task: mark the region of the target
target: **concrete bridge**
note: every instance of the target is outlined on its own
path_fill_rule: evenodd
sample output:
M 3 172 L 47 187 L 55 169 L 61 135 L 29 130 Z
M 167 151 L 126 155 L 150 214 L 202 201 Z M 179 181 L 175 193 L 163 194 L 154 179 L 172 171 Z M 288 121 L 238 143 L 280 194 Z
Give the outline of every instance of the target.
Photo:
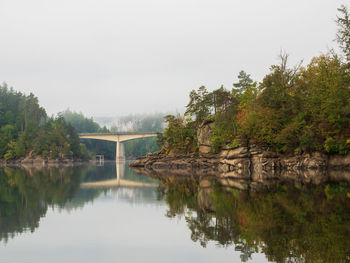
M 127 132 L 123 133 L 82 133 L 78 136 L 82 139 L 90 139 L 107 141 L 111 141 L 116 142 L 116 159 L 117 161 L 125 159 L 125 158 L 124 154 L 121 154 L 120 148 L 121 144 L 119 143 L 123 142 L 136 139 L 143 138 L 152 137 L 156 137 L 158 133 L 138 133 Z

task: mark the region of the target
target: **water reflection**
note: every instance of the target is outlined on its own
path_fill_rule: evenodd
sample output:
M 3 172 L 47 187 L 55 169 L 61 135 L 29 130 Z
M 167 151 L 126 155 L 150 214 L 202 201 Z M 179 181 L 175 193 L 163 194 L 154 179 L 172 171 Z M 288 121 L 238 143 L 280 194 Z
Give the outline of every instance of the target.
M 191 238 L 194 242 L 198 242 L 204 247 L 211 241 L 215 241 L 218 246 L 231 247 L 240 252 L 241 262 L 249 261 L 254 253 L 263 252 L 269 261 L 278 262 L 350 262 L 350 184 L 346 182 L 334 183 L 330 182 L 324 185 L 303 185 L 290 183 L 267 182 L 268 191 L 249 186 L 250 182 L 245 182 L 249 187 L 242 191 L 226 185 L 234 185 L 235 180 L 228 184 L 226 179 L 223 186 L 222 181 L 209 176 L 182 176 L 166 174 L 166 176 L 159 174 L 155 175 L 162 183 L 160 191 L 169 208 L 166 216 L 173 217 L 184 217 L 191 232 Z
M 73 198 L 79 186 L 81 174 L 81 169 L 71 168 L 53 169 L 28 169 L 6 168 L 0 169 L 0 241 L 6 241 L 14 236 L 27 230 L 33 231 L 38 227 L 40 218 L 46 214 L 49 206 L 54 206 L 63 207 L 67 201 Z
M 80 186 L 90 182 L 93 184 L 97 182 L 103 183 L 116 180 L 129 183 L 133 187 L 137 187 L 140 185 L 144 187 L 150 186 L 155 187 L 156 185 L 154 180 L 138 175 L 131 171 L 125 163 L 116 166 L 113 162 L 102 167 L 97 167 L 91 164 L 87 165 L 64 167 L 42 167 L 30 166 L 19 168 L 8 167 L 0 169 L 0 241 L 8 242 L 8 239 L 27 231 L 34 232 L 39 226 L 40 219 L 44 217 L 50 207 L 69 211 L 84 207 L 86 204 L 91 202 L 102 194 L 107 192 L 109 188 L 114 186 L 106 184 L 102 187 L 82 187 Z M 131 189 L 127 190 L 119 189 L 119 197 L 130 200 L 150 200 L 155 191 L 144 190 L 135 192 Z M 117 184 L 119 187 L 124 185 Z
M 261 180 L 253 181 L 214 176 L 216 174 L 177 171 L 155 172 L 142 170 L 132 171 L 125 165 L 117 166 L 113 163 L 103 166 L 85 165 L 69 167 L 35 168 L 0 168 L 0 241 L 11 243 L 17 252 L 24 250 L 15 242 L 10 242 L 11 238 L 22 235 L 26 232 L 39 232 L 42 218 L 49 214 L 50 220 L 45 229 L 53 236 L 51 256 L 61 262 L 63 253 L 55 254 L 58 246 L 65 247 L 72 237 L 72 229 L 81 231 L 74 236 L 76 243 L 85 251 L 91 246 L 91 242 L 109 255 L 120 256 L 124 249 L 132 249 L 135 244 L 142 253 L 155 262 L 163 262 L 171 253 L 178 255 L 183 251 L 192 252 L 192 261 L 196 261 L 196 256 L 202 255 L 202 262 L 210 262 L 208 255 L 222 256 L 222 260 L 231 261 L 238 253 L 242 262 L 253 260 L 262 253 L 271 262 L 350 262 L 350 184 L 346 182 L 347 174 L 343 172 L 333 173 L 332 178 L 338 182 L 326 182 L 322 184 L 304 184 L 299 180 L 288 180 L 282 183 L 275 180 Z M 36 235 L 38 245 L 36 249 L 42 254 L 41 246 L 47 243 L 47 235 Z M 11 251 L 4 247 L 1 255 L 11 257 Z M 90 258 L 86 256 L 84 262 L 95 262 L 98 258 Z M 129 254 L 122 259 L 132 262 Z M 37 262 L 35 256 L 27 262 Z M 57 230 L 63 226 L 60 220 L 65 220 L 65 227 Z M 177 246 L 172 246 L 176 235 Z M 207 249 L 198 250 L 199 244 Z M 105 182 L 118 181 L 115 185 Z M 121 184 L 128 181 L 129 185 Z
M 125 161 L 119 161 L 115 163 L 116 176 L 113 178 L 104 179 L 91 182 L 85 182 L 80 185 L 84 188 L 96 188 L 103 187 L 101 188 L 112 187 L 133 187 L 131 188 L 140 187 L 142 188 L 147 187 L 156 187 L 159 185 L 156 181 L 148 179 L 149 178 L 137 176 L 137 181 L 132 175 L 134 174 Z

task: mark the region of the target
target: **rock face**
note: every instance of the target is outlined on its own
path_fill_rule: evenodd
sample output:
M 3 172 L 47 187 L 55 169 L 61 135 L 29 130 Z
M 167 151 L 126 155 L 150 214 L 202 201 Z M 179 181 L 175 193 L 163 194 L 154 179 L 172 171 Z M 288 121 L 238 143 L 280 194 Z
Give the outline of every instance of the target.
M 214 171 L 217 170 L 218 163 L 218 159 L 214 157 L 205 157 L 183 156 L 172 157 L 165 155 L 154 155 L 150 156 L 144 157 L 139 158 L 129 166 L 134 167 L 143 167 L 148 169 L 157 170 L 177 169 L 182 170 L 186 170 L 197 169 L 206 170 L 206 169 Z
M 342 168 L 344 169 L 349 168 L 350 164 L 350 155 L 343 156 L 335 155 L 336 156 L 332 156 L 329 158 L 328 165 L 330 167 L 335 167 Z
M 239 180 L 235 182 L 230 181 L 230 184 L 238 182 L 240 180 L 249 180 L 258 184 L 267 182 L 265 180 L 292 180 L 307 183 L 321 183 L 330 179 L 337 180 L 341 178 L 345 179 L 350 178 L 350 155 L 346 156 L 329 156 L 318 152 L 311 154 L 294 155 L 292 156 L 280 155 L 274 152 L 257 150 L 251 151 L 243 146 L 232 150 L 224 150 L 218 154 L 201 156 L 183 156 L 171 157 L 163 155 L 154 155 L 137 159 L 137 160 L 129 166 L 136 167 L 142 167 L 153 171 L 178 170 L 186 171 L 191 174 L 194 169 L 199 169 L 207 173 L 215 174 L 216 177 L 222 178 L 223 182 L 228 179 Z
M 206 123 L 205 121 L 197 131 L 197 135 L 199 151 L 201 153 L 207 154 L 208 153 L 211 151 L 212 142 L 210 140 L 210 132 L 212 131 L 214 123 L 211 121 L 207 121 Z

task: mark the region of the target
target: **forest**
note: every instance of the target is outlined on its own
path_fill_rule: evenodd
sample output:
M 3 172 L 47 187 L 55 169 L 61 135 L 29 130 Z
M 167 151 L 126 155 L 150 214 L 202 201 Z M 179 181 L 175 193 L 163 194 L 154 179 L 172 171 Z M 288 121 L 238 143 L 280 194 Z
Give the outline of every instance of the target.
M 39 106 L 38 99 L 34 94 L 26 95 L 16 91 L 12 88 L 9 88 L 6 83 L 0 86 L 0 159 L 10 160 L 17 159 L 28 156 L 38 156 L 50 158 L 86 158 L 87 154 L 81 146 L 79 138 L 77 133 L 73 126 L 66 122 L 62 116 L 52 117 L 48 117 L 44 108 Z
M 163 144 L 163 153 L 193 153 L 198 151 L 198 130 L 205 124 L 212 123 L 210 138 L 212 145 L 212 152 L 217 152 L 223 148 L 234 148 L 240 146 L 248 147 L 252 145 L 283 153 L 296 153 L 320 151 L 330 154 L 348 154 L 350 150 L 350 27 L 349 12 L 345 6 L 338 8 L 339 14 L 336 21 L 338 29 L 336 36 L 336 40 L 339 46 L 339 53 L 333 50 L 312 59 L 308 65 L 302 67 L 302 63 L 293 67 L 288 66 L 288 55 L 282 52 L 280 56 L 280 64 L 270 66 L 270 71 L 259 83 L 251 79 L 250 75 L 243 71 L 239 73 L 238 80 L 230 90 L 222 86 L 218 89 L 210 92 L 203 86 L 197 90 L 193 90 L 189 95 L 190 99 L 184 115 L 170 115 L 166 116 L 167 127 L 161 140 Z

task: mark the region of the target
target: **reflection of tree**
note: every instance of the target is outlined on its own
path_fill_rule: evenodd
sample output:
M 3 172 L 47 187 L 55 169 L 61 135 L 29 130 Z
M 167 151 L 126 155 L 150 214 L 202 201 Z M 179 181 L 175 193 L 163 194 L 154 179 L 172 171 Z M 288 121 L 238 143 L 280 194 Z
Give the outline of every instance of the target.
M 182 215 L 185 213 L 186 207 L 192 209 L 196 207 L 197 203 L 196 199 L 198 190 L 197 189 L 197 182 L 193 180 L 185 178 L 182 178 L 182 180 L 178 180 L 173 177 L 164 177 L 162 182 L 166 185 L 172 185 L 172 187 L 166 188 L 160 184 L 159 189 L 159 198 L 164 196 L 165 200 L 169 207 L 167 214 L 168 217 L 173 217 L 177 215 Z
M 116 178 L 116 175 L 115 164 L 109 164 L 105 163 L 107 164 L 103 166 L 96 166 L 92 164 L 87 165 L 85 171 L 82 178 L 82 182 L 91 182 L 107 180 Z
M 338 184 L 336 185 L 329 185 L 325 187 L 321 186 L 301 189 L 283 187 L 272 193 L 262 194 L 257 195 L 241 205 L 242 216 L 245 220 L 246 232 L 260 239 L 264 244 L 261 249 L 268 257 L 271 261 L 284 262 L 289 258 L 304 258 L 311 262 L 344 262 L 349 260 L 350 247 L 349 235 L 350 233 L 350 199 L 346 196 L 350 189 L 347 184 Z
M 241 239 L 241 232 L 239 228 L 237 212 L 237 201 L 236 196 L 238 192 L 233 190 L 229 192 L 223 191 L 214 184 L 212 191 L 208 191 L 208 189 L 199 189 L 200 195 L 204 193 L 208 193 L 207 197 L 210 201 L 203 202 L 203 200 L 198 203 L 205 204 L 211 204 L 211 208 L 209 213 L 207 207 L 200 206 L 195 216 L 192 215 L 185 218 L 191 231 L 191 239 L 195 242 L 199 241 L 202 246 L 205 247 L 209 241 L 213 240 L 217 242 L 218 245 L 227 247 L 233 245 L 237 251 L 241 251 L 241 260 L 246 261 L 251 258 L 252 253 L 257 252 L 256 243 L 249 239 Z
M 0 169 L 0 239 L 5 241 L 19 233 L 29 230 L 33 232 L 38 227 L 40 218 L 44 216 L 49 206 L 57 206 L 62 207 L 69 200 L 73 197 L 79 186 L 80 180 L 80 174 L 79 170 L 70 168 L 36 170 L 38 171 L 10 168 Z
M 79 208 L 83 208 L 87 203 L 91 202 L 98 197 L 106 190 L 102 189 L 93 189 L 95 188 L 89 189 L 84 189 L 80 188 L 76 193 L 73 198 L 67 201 L 62 209 L 63 209 L 67 211 L 73 211 Z
M 185 186 L 186 180 L 169 180 L 163 183 L 165 199 L 168 204 L 170 216 L 185 215 L 188 226 L 191 231 L 191 239 L 205 247 L 209 241 L 216 241 L 219 246 L 234 246 L 236 250 L 241 252 L 241 260 L 246 261 L 250 259 L 253 253 L 260 251 L 264 253 L 269 260 L 277 262 L 350 262 L 350 200 L 349 196 L 350 190 L 350 185 L 345 183 L 335 184 L 330 184 L 326 186 L 299 187 L 280 185 L 274 191 L 255 193 L 241 192 L 231 189 L 223 189 L 212 182 L 211 187 L 201 188 L 198 183 L 190 182 Z

